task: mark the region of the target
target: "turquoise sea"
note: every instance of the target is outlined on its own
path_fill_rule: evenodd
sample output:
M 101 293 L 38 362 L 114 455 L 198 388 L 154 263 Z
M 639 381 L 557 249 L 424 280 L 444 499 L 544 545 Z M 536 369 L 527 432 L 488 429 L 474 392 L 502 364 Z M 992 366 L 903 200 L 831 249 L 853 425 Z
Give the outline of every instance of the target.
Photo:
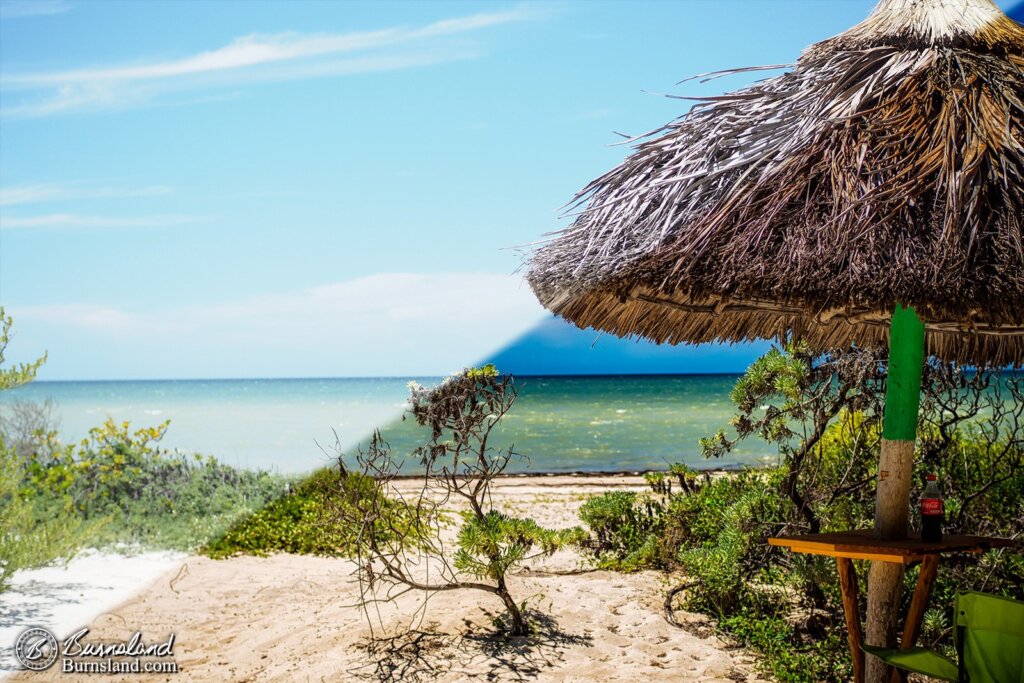
M 0 395 L 0 407 L 14 400 L 52 401 L 63 440 L 77 440 L 108 417 L 142 427 L 171 420 L 164 447 L 208 454 L 235 465 L 294 473 L 309 471 L 332 460 L 336 433 L 342 449 L 350 452 L 378 426 L 396 453 L 407 453 L 422 435 L 401 419 L 410 378 L 341 378 L 337 379 L 192 380 L 37 382 Z M 771 448 L 752 440 L 728 459 L 708 461 L 700 457 L 698 439 L 726 426 L 731 413 L 728 394 L 737 377 L 728 375 L 652 376 L 519 377 L 520 397 L 506 419 L 499 439 L 530 458 L 509 470 L 540 472 L 645 470 L 680 462 L 700 468 L 759 464 L 776 459 Z M 435 384 L 440 378 L 414 378 L 423 385 Z

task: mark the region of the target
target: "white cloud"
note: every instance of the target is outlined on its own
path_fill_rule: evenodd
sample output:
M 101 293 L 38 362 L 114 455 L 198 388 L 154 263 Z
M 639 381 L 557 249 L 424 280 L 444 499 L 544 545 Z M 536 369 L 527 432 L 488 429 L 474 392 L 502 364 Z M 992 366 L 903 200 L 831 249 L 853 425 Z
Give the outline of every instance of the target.
M 265 376 L 279 373 L 357 375 L 438 374 L 452 372 L 474 362 L 531 328 L 546 315 L 520 277 L 499 274 L 467 272 L 433 274 L 385 273 L 324 285 L 295 293 L 267 295 L 220 304 L 136 313 L 105 306 L 71 305 L 12 307 L 11 312 L 23 329 L 47 327 L 52 360 L 61 357 L 62 339 L 78 345 L 84 334 L 91 336 L 95 346 L 114 354 L 143 356 L 152 367 L 121 367 L 126 376 L 167 377 L 161 368 L 168 357 L 189 358 L 176 366 L 179 376 Z
M 73 6 L 64 0 L 1 0 L 0 5 L 0 19 L 9 19 L 36 16 L 43 16 L 60 14 L 70 10 Z
M 35 184 L 4 187 L 0 188 L 0 206 L 9 206 L 45 202 L 130 197 L 154 196 L 170 194 L 174 190 L 166 186 L 155 186 L 134 188 L 90 185 L 85 183 L 51 184 Z
M 0 230 L 59 228 L 155 228 L 209 221 L 212 217 L 197 215 L 154 215 L 127 217 L 121 216 L 104 216 L 63 213 L 54 213 L 34 216 L 0 216 Z
M 509 11 L 488 12 L 436 22 L 418 27 L 395 27 L 372 31 L 312 34 L 291 32 L 267 35 L 257 34 L 239 37 L 222 47 L 174 60 L 47 72 L 0 74 L 0 87 L 8 93 L 26 91 L 29 97 L 6 107 L 2 112 L 5 116 L 40 116 L 78 109 L 96 109 L 138 106 L 149 103 L 165 92 L 268 80 L 297 79 L 409 68 L 474 57 L 476 51 L 448 43 L 444 39 L 494 26 L 533 19 L 537 14 L 536 10 L 523 6 Z

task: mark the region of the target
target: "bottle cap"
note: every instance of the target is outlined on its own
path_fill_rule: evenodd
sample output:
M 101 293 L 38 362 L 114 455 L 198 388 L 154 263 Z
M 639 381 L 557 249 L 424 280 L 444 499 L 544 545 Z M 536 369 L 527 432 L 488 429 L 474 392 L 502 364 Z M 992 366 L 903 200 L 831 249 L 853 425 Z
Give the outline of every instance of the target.
M 934 474 L 929 474 L 927 475 L 926 476 L 926 480 L 929 481 L 936 481 L 938 477 Z

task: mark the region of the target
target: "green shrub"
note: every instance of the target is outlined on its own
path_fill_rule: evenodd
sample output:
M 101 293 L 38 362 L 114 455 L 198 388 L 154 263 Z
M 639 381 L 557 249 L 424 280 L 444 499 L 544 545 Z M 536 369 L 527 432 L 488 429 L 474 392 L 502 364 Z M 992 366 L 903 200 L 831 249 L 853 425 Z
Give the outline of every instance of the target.
M 682 467 L 671 469 L 681 488 L 641 528 L 655 529 L 656 549 L 648 556 L 671 562 L 644 565 L 680 568 L 693 578 L 685 594 L 685 606 L 717 617 L 721 629 L 762 653 L 761 666 L 777 680 L 803 683 L 849 680 L 851 669 L 841 597 L 834 563 L 828 558 L 797 554 L 767 546 L 768 536 L 870 528 L 873 524 L 885 361 L 863 351 L 813 358 L 799 346 L 772 352 L 754 364 L 730 395 L 739 413 L 731 422 L 740 438 L 758 437 L 779 450 L 782 466 L 714 477 L 700 485 Z M 913 478 L 922 484 L 926 473 L 936 473 L 946 501 L 946 532 L 1020 538 L 1024 533 L 1024 385 L 1019 374 L 966 370 L 935 363 L 926 366 Z M 958 591 L 977 590 L 1019 598 L 1024 597 L 1024 555 L 1013 548 L 945 559 L 936 581 L 920 644 L 942 649 L 951 646 L 952 600 Z M 584 505 L 603 551 L 628 555 L 640 545 L 635 498 L 618 492 Z M 707 456 L 722 455 L 736 445 L 721 432 L 702 442 Z M 918 571 L 912 568 L 905 576 L 903 613 L 912 594 Z M 856 562 L 860 577 L 866 577 L 867 562 Z
M 654 493 L 662 496 L 666 496 L 670 494 L 672 490 L 672 486 L 671 479 L 668 473 L 653 471 L 644 473 L 643 477 L 645 481 Z
M 56 499 L 47 516 L 38 517 L 32 503 L 26 499 L 22 491 L 23 473 L 22 464 L 14 448 L 8 446 L 0 433 L 0 593 L 8 587 L 10 578 L 17 570 L 41 567 L 58 560 L 69 559 L 95 532 L 93 527 L 81 523 L 77 517 L 67 509 L 66 501 Z
M 93 526 L 84 524 L 70 510 L 71 504 L 67 497 L 58 492 L 53 495 L 45 515 L 39 515 L 24 490 L 25 462 L 17 446 L 0 430 L 0 593 L 6 589 L 13 574 L 19 570 L 39 567 L 72 557 L 94 532 Z M 3 368 L 5 350 L 9 340 L 12 320 L 0 306 L 0 391 L 10 389 L 33 381 L 38 370 L 45 360 L 45 356 L 33 362 L 10 368 Z
M 784 600 L 752 602 L 748 600 L 742 607 L 720 621 L 721 628 L 732 636 L 763 654 L 762 666 L 775 680 L 785 683 L 816 683 L 820 681 L 845 681 L 850 679 L 850 671 L 844 660 L 848 652 L 845 634 L 841 631 L 833 631 L 819 638 L 803 638 L 792 623 L 781 616 L 789 610 Z
M 664 524 L 663 505 L 649 496 L 639 496 L 633 491 L 612 491 L 589 499 L 581 507 L 579 515 L 593 535 L 591 548 L 600 567 L 625 571 L 631 571 L 664 566 L 664 558 L 660 557 L 658 539 Z
M 453 557 L 453 567 L 477 577 L 498 581 L 503 580 L 510 569 L 524 561 L 533 549 L 542 554 L 550 554 L 579 540 L 579 529 L 556 530 L 544 528 L 531 519 L 513 517 L 496 510 L 490 510 L 480 517 L 470 512 L 463 514 L 464 523 L 459 529 L 457 539 L 458 548 Z
M 201 551 L 205 554 L 218 559 L 238 554 L 265 555 L 276 552 L 333 556 L 349 555 L 354 547 L 354 529 L 331 523 L 333 515 L 328 506 L 327 495 L 339 490 L 343 476 L 337 468 L 323 468 L 296 485 L 291 491 L 238 520 L 225 532 L 205 545 Z M 360 478 L 357 473 L 349 477 Z
M 669 474 L 674 477 L 678 485 L 679 492 L 684 493 L 694 493 L 700 485 L 698 482 L 698 472 L 684 464 L 678 463 L 673 463 L 670 467 Z M 705 475 L 706 480 L 708 475 Z
M 25 491 L 39 516 L 45 516 L 65 498 L 81 519 L 100 523 L 92 543 L 96 545 L 119 544 L 185 550 L 192 550 L 227 528 L 238 516 L 259 508 L 285 490 L 286 479 L 276 474 L 234 468 L 207 456 L 169 453 L 158 448 L 169 423 L 132 430 L 128 422 L 118 424 L 109 419 L 76 445 L 59 446 L 53 433 L 39 435 L 41 445 L 27 464 Z
M 335 521 L 355 533 L 358 543 L 356 558 L 364 589 L 359 603 L 369 616 L 369 605 L 409 590 L 422 591 L 426 599 L 436 592 L 466 589 L 494 595 L 503 602 L 506 611 L 492 622 L 503 635 L 514 637 L 531 635 L 532 617 L 526 601 L 514 598 L 506 580 L 511 569 L 530 559 L 550 555 L 562 548 L 580 543 L 584 534 L 580 529 L 544 529 L 531 519 L 514 517 L 495 508 L 490 487 L 512 459 L 523 457 L 511 448 L 497 448 L 488 442 L 491 434 L 512 407 L 518 395 L 512 376 L 501 375 L 492 364 L 454 374 L 431 389 L 410 382 L 409 416 L 431 436 L 412 452 L 424 471 L 415 489 L 393 498 L 386 496 L 403 467 L 379 432 L 374 433 L 366 450 L 360 450 L 350 465 L 373 479 L 342 478 L 333 512 Z M 454 546 L 441 535 L 448 504 L 457 501 L 465 505 Z M 346 471 L 345 458 L 339 453 L 339 469 Z
M 735 489 L 734 485 L 712 484 L 706 487 L 694 498 L 705 502 L 703 508 L 715 510 L 715 523 L 710 525 L 706 519 L 698 528 L 704 537 L 698 544 L 699 537 L 695 536 L 676 553 L 679 563 L 691 576 L 700 577 L 700 582 L 692 594 L 691 606 L 720 617 L 727 615 L 745 599 L 750 587 L 750 571 L 755 568 L 750 561 L 751 546 L 765 542 L 757 526 L 757 517 L 772 496 L 772 492 L 764 486 L 751 485 L 754 481 L 750 478 L 741 481 L 746 485 L 745 489 L 719 507 L 706 504 L 717 499 L 715 489 L 725 489 L 726 495 Z

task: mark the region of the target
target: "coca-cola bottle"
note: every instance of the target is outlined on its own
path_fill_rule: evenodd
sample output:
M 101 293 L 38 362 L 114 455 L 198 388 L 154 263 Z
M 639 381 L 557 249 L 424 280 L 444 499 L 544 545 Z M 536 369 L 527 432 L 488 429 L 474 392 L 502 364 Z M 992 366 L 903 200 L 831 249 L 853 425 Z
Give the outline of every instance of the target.
M 920 503 L 921 515 L 921 535 L 922 541 L 930 543 L 939 543 L 942 539 L 942 525 L 944 521 L 944 504 L 939 490 L 936 483 L 936 475 L 930 473 L 926 478 L 927 484 L 921 495 Z

